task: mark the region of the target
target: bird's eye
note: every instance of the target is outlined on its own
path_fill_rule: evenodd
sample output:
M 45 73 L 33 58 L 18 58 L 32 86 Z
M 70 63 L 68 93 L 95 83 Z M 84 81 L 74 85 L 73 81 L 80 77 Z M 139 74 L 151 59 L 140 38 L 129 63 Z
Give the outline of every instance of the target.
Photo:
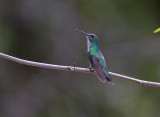
M 91 34 L 91 38 L 94 38 L 93 34 L 92 36 Z

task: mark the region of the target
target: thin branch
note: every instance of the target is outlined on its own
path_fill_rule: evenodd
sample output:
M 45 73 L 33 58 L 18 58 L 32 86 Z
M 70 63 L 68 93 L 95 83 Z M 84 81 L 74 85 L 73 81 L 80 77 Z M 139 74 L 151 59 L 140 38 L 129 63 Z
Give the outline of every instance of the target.
M 87 68 L 85 68 L 70 66 L 63 66 L 59 65 L 49 64 L 44 63 L 36 62 L 25 60 L 18 58 L 2 53 L 0 53 L 0 57 L 12 61 L 25 65 L 40 67 L 44 68 L 53 69 L 59 70 L 72 71 L 76 72 L 91 73 L 95 73 L 91 71 Z M 156 87 L 160 87 L 160 83 L 156 82 L 153 82 L 141 80 L 134 78 L 130 77 L 115 73 L 111 72 L 109 72 L 109 75 L 112 77 L 119 78 L 121 79 L 130 81 L 138 84 L 141 85 Z

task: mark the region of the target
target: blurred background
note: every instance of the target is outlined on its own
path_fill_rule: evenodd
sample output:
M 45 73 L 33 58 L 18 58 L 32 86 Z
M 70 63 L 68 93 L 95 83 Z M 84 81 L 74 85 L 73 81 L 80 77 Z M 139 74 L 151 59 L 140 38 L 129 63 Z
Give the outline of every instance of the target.
M 160 26 L 160 0 L 102 0 L 0 0 L 0 52 L 24 59 L 34 61 L 60 65 L 73 65 L 81 67 L 89 67 L 89 63 L 87 53 L 87 42 L 85 36 L 73 29 L 78 28 L 87 32 L 94 33 L 99 37 L 99 46 L 106 60 L 109 71 L 145 80 L 160 82 L 160 33 L 154 34 L 152 32 Z M 127 81 L 114 78 L 113 79 L 115 85 L 113 86 L 99 82 L 95 75 L 91 74 L 61 71 L 47 69 L 27 66 L 16 63 L 0 58 L 0 117 L 104 117 L 108 116 L 113 117 L 156 117 L 160 115 L 160 88 L 141 86 Z

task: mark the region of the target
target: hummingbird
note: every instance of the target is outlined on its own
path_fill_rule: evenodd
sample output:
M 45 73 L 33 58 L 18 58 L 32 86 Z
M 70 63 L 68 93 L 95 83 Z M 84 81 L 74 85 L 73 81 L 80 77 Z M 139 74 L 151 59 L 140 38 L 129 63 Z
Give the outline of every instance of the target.
M 94 34 L 87 33 L 81 30 L 77 29 L 75 29 L 75 30 L 80 32 L 84 34 L 86 36 L 87 40 L 88 53 L 88 57 L 90 62 L 90 66 L 89 69 L 94 71 L 96 75 L 96 76 L 102 83 L 106 83 L 104 82 L 108 81 L 108 83 L 112 83 L 112 81 L 109 75 L 106 64 L 105 60 L 101 52 L 98 47 L 98 37 Z

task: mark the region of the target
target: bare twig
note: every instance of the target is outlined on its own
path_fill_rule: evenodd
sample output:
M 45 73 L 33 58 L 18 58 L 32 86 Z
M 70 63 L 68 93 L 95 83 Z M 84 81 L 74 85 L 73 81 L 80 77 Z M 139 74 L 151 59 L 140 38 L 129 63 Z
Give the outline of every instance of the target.
M 59 70 L 72 71 L 76 72 L 91 73 L 95 73 L 91 71 L 87 68 L 84 68 L 72 66 L 66 66 L 56 65 L 43 63 L 30 61 L 17 58 L 3 53 L 0 53 L 0 57 L 12 61 L 25 65 L 40 67 L 44 68 L 53 69 Z M 130 77 L 115 73 L 111 72 L 109 72 L 110 76 L 112 77 L 119 78 L 125 80 L 131 81 L 140 85 L 150 86 L 155 87 L 160 87 L 160 83 L 157 82 L 153 82 L 141 80 Z

